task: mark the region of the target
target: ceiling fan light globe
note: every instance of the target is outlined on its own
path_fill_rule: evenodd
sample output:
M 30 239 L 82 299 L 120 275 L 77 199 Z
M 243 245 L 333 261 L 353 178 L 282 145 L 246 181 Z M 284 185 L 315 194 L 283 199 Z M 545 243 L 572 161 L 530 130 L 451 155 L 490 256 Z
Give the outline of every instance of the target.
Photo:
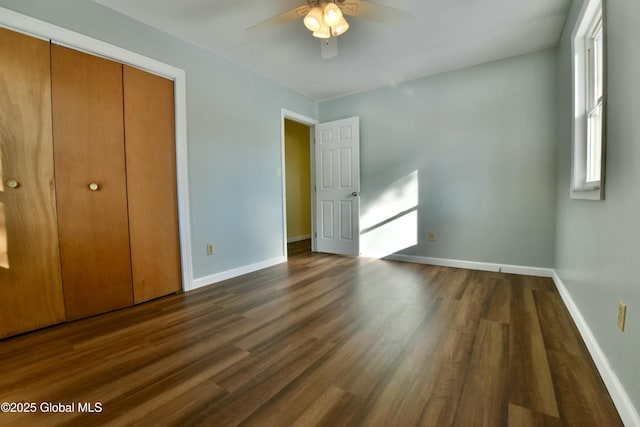
M 319 7 L 314 7 L 308 12 L 303 21 L 304 25 L 308 30 L 313 32 L 317 31 L 321 29 L 323 16 L 322 11 Z
M 313 32 L 313 36 L 317 38 L 326 39 L 330 38 L 331 36 L 331 31 L 329 26 L 324 23 L 323 22 L 320 29 L 316 31 Z
M 330 27 L 337 25 L 343 17 L 342 10 L 334 3 L 327 3 L 324 7 L 323 16 L 324 14 L 324 22 Z
M 340 36 L 341 35 L 345 33 L 349 28 L 349 24 L 343 16 L 339 23 L 331 28 L 331 32 L 334 37 Z

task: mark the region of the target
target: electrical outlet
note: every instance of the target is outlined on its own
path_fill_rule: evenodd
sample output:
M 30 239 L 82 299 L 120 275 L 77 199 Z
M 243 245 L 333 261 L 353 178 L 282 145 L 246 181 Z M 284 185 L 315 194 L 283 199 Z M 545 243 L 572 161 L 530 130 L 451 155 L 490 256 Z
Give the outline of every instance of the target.
M 428 232 L 428 237 L 429 241 L 435 241 L 435 233 L 433 232 Z
M 621 331 L 624 331 L 626 316 L 626 311 L 627 307 L 625 303 L 620 301 L 618 306 L 617 325 Z
M 207 255 L 213 255 L 214 253 L 214 245 L 212 244 L 207 244 Z

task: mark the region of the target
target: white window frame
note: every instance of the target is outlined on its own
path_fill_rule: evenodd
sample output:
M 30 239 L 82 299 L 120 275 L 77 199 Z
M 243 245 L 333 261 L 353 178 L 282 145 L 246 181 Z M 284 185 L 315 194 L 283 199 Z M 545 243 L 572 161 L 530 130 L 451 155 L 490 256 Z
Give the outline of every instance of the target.
M 572 138 L 573 144 L 570 195 L 571 199 L 604 200 L 606 124 L 606 27 L 604 0 L 588 0 L 583 5 L 579 18 L 572 34 L 573 117 Z M 599 34 L 602 38 L 602 48 L 599 65 L 595 60 L 594 37 Z M 596 94 L 596 79 L 600 80 L 600 92 Z

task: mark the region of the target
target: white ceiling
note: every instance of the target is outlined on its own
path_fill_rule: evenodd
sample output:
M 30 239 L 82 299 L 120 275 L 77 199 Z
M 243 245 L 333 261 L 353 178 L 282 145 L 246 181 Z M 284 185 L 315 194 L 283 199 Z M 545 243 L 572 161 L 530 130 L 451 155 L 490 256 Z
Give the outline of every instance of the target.
M 336 57 L 326 60 L 320 58 L 320 41 L 312 36 L 300 19 L 279 26 L 257 37 L 249 37 L 245 29 L 295 7 L 306 4 L 306 0 L 94 0 L 94 1 L 200 47 L 314 100 L 323 100 L 407 81 L 456 69 L 553 47 L 557 44 L 571 0 L 368 0 L 373 3 L 390 6 L 411 12 L 415 18 L 402 27 L 393 27 L 355 17 L 346 17 L 351 26 L 348 32 L 338 38 L 339 53 Z

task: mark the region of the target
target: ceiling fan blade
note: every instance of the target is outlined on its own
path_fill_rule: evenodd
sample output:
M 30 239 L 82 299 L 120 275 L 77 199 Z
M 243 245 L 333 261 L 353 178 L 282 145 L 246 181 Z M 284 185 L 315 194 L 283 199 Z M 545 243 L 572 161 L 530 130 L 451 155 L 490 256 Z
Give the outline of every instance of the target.
M 304 5 L 295 8 L 276 16 L 252 26 L 246 29 L 247 34 L 251 36 L 256 36 L 261 34 L 266 31 L 268 31 L 279 25 L 287 23 L 297 19 L 306 15 L 310 8 L 308 5 Z
M 402 25 L 413 19 L 413 15 L 409 12 L 399 9 L 391 7 L 368 2 L 363 0 L 347 0 L 340 5 L 345 15 L 353 16 L 390 25 Z
M 332 37 L 327 39 L 320 39 L 321 45 L 321 55 L 322 59 L 329 59 L 335 57 L 338 53 L 337 37 Z

